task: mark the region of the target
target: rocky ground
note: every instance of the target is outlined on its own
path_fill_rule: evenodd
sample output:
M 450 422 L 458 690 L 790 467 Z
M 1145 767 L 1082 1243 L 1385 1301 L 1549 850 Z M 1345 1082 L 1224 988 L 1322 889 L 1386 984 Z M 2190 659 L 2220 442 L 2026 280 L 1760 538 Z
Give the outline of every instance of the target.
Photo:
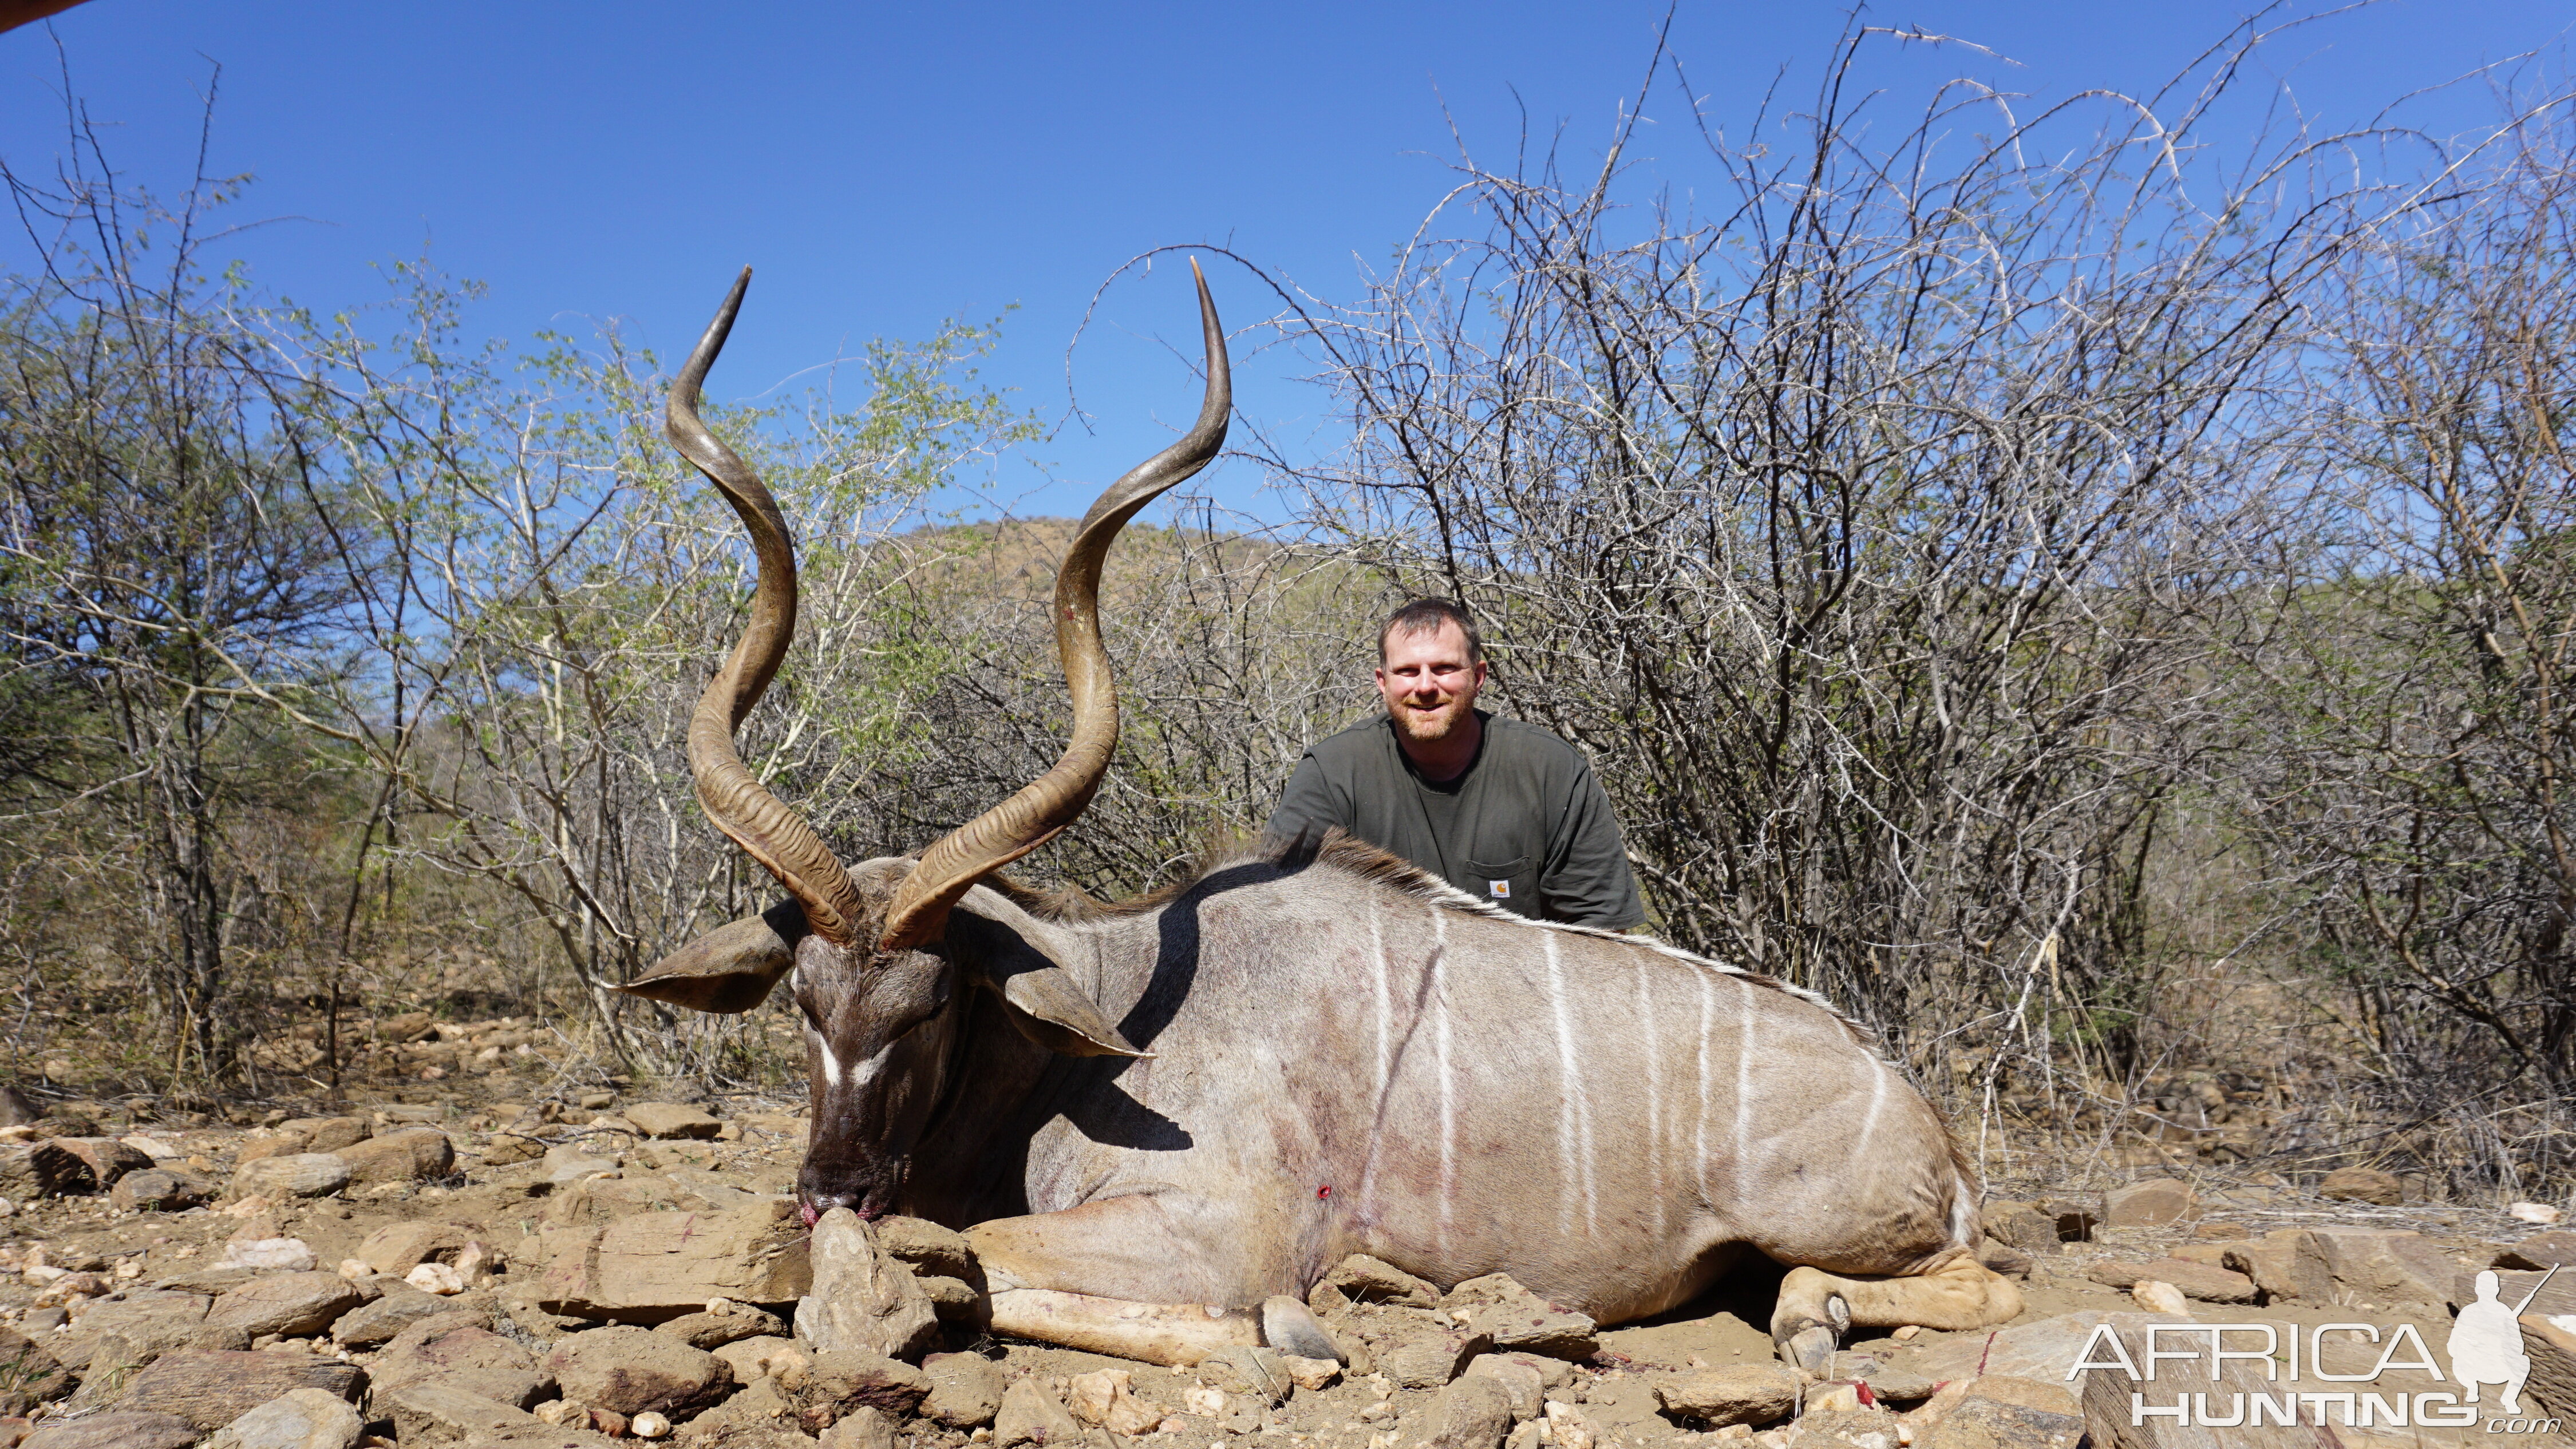
M 1863 1449 L 2055 1446 L 2093 1444 L 2270 1443 L 2261 1430 L 2185 1440 L 2126 1423 L 2131 1383 L 2067 1374 L 2101 1323 L 2138 1347 L 2150 1322 L 2265 1323 L 2310 1345 L 2310 1370 L 2367 1374 L 2408 1323 L 2437 1360 L 2474 1270 L 2498 1264 L 2515 1301 L 2555 1263 L 2576 1261 L 2576 1236 L 2490 1209 L 2409 1202 L 2399 1180 L 2349 1171 L 2306 1189 L 2251 1174 L 2189 1183 L 2156 1176 L 2107 1191 L 1990 1199 L 1988 1263 L 2025 1280 L 2028 1309 L 1999 1332 L 1864 1329 L 1820 1378 L 1782 1368 L 1764 1331 L 1775 1274 L 1740 1273 L 1707 1299 L 1650 1323 L 1600 1329 L 1497 1276 L 1441 1290 L 1367 1258 L 1347 1261 L 1309 1296 L 1342 1361 L 1244 1348 L 1181 1371 L 991 1337 L 976 1324 L 978 1272 L 961 1236 L 928 1223 L 829 1216 L 809 1234 L 786 1198 L 805 1138 L 795 1107 L 737 1098 L 716 1110 L 591 1091 L 573 1101 L 396 1103 L 246 1126 L 203 1117 L 145 1121 L 113 1103 L 55 1102 L 41 1120 L 0 1129 L 0 1449 L 348 1449 L 354 1445 L 584 1446 L 663 1436 L 688 1445 L 879 1449 L 1147 1440 L 1195 1449 L 1603 1449 L 1682 1442 Z M 2537 1369 L 2526 1408 L 2576 1419 L 2576 1343 L 2546 1321 L 2576 1311 L 2576 1271 L 2545 1287 L 2525 1322 Z M 2498 1443 L 2483 1422 L 2471 1428 L 2336 1427 L 2342 1446 Z M 2400 1369 L 2388 1388 L 2459 1387 Z M 456 1033 L 461 1061 L 490 1045 Z

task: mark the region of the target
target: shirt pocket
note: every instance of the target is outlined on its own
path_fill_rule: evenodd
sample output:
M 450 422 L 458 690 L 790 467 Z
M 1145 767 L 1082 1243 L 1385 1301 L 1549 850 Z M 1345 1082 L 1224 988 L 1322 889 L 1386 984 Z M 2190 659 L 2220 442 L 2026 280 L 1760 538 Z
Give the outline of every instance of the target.
M 1530 856 L 1524 855 L 1497 862 L 1463 861 L 1469 893 L 1482 900 L 1525 914 L 1535 914 L 1537 910 L 1535 880 Z

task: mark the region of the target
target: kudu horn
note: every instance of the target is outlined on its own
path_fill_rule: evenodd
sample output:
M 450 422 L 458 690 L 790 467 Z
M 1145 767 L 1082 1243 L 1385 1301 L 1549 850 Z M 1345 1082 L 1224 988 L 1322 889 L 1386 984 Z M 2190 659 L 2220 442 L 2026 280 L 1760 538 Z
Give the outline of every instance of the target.
M 1100 635 L 1096 594 L 1107 548 L 1128 520 L 1154 498 L 1200 471 L 1224 445 L 1231 408 L 1230 370 L 1222 328 L 1198 263 L 1192 260 L 1203 324 L 1206 382 L 1201 413 L 1190 432 L 1121 478 L 1100 495 L 1083 519 L 1059 569 L 1053 603 L 1054 626 L 1074 712 L 1072 736 L 1057 763 L 1039 779 L 929 847 L 896 891 L 879 944 L 886 950 L 915 946 L 940 938 L 952 905 L 981 878 L 1038 848 L 1081 815 L 1107 772 L 1118 736 L 1118 711 L 1112 667 Z
M 809 928 L 831 941 L 848 946 L 861 930 L 859 893 L 843 865 L 804 819 L 769 792 L 741 762 L 732 734 L 768 686 L 792 640 L 797 609 L 797 577 L 792 543 L 774 497 L 750 466 L 705 427 L 697 412 L 702 382 L 725 342 L 751 279 L 746 266 L 672 386 L 666 409 L 666 434 L 678 450 L 717 486 L 742 520 L 756 552 L 758 575 L 749 624 L 693 710 L 687 736 L 687 752 L 699 799 L 713 823 L 783 884 L 803 907 Z

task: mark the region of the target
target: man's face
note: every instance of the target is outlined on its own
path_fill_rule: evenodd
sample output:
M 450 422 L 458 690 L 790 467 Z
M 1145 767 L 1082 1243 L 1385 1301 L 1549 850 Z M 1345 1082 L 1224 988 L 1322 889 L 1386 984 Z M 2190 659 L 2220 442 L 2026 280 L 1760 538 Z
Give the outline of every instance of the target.
M 1426 744 L 1444 740 L 1468 718 L 1488 670 L 1484 662 L 1471 663 L 1464 631 L 1454 622 L 1444 621 L 1437 631 L 1413 633 L 1397 632 L 1384 639 L 1384 661 L 1374 676 L 1390 716 L 1407 739 Z

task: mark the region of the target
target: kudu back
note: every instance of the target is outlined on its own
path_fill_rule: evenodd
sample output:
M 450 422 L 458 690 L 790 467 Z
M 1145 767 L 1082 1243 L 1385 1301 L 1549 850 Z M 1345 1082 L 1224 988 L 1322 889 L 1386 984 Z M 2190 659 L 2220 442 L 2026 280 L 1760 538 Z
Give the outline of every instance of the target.
M 1198 283 L 1208 382 L 1196 427 L 1103 493 L 1079 526 L 1059 572 L 1052 611 L 1076 718 L 1067 751 L 1047 775 L 919 854 L 842 866 L 805 822 L 745 771 L 730 741 L 793 637 L 794 548 L 765 486 L 696 417 L 698 390 L 742 302 L 747 269 L 672 389 L 668 432 L 742 516 L 762 566 L 750 626 L 702 698 L 688 735 L 692 767 L 709 818 L 782 882 L 793 901 L 700 938 L 623 990 L 710 1012 L 750 1010 L 784 977 L 805 1022 L 814 1119 L 798 1190 L 807 1214 L 908 1212 L 967 1230 L 987 1274 L 996 1330 L 1174 1364 L 1241 1342 L 1329 1352 L 1330 1339 L 1295 1300 L 1346 1254 L 1369 1253 L 1443 1286 L 1495 1271 L 1607 1324 L 1684 1302 L 1748 1248 L 1791 1266 L 1771 1326 L 1784 1354 L 1813 1368 L 1853 1323 L 1977 1327 L 2017 1313 L 2018 1293 L 1975 1263 L 1978 1185 L 1934 1110 L 1848 1021 L 1810 993 L 1642 939 L 1505 914 L 1338 832 L 1221 854 L 1166 891 L 1115 906 L 1021 890 L 997 872 L 1075 821 L 1106 773 L 1117 735 L 1115 690 L 1096 615 L 1101 559 L 1127 518 L 1217 454 L 1231 407 L 1225 340 L 1203 277 Z

